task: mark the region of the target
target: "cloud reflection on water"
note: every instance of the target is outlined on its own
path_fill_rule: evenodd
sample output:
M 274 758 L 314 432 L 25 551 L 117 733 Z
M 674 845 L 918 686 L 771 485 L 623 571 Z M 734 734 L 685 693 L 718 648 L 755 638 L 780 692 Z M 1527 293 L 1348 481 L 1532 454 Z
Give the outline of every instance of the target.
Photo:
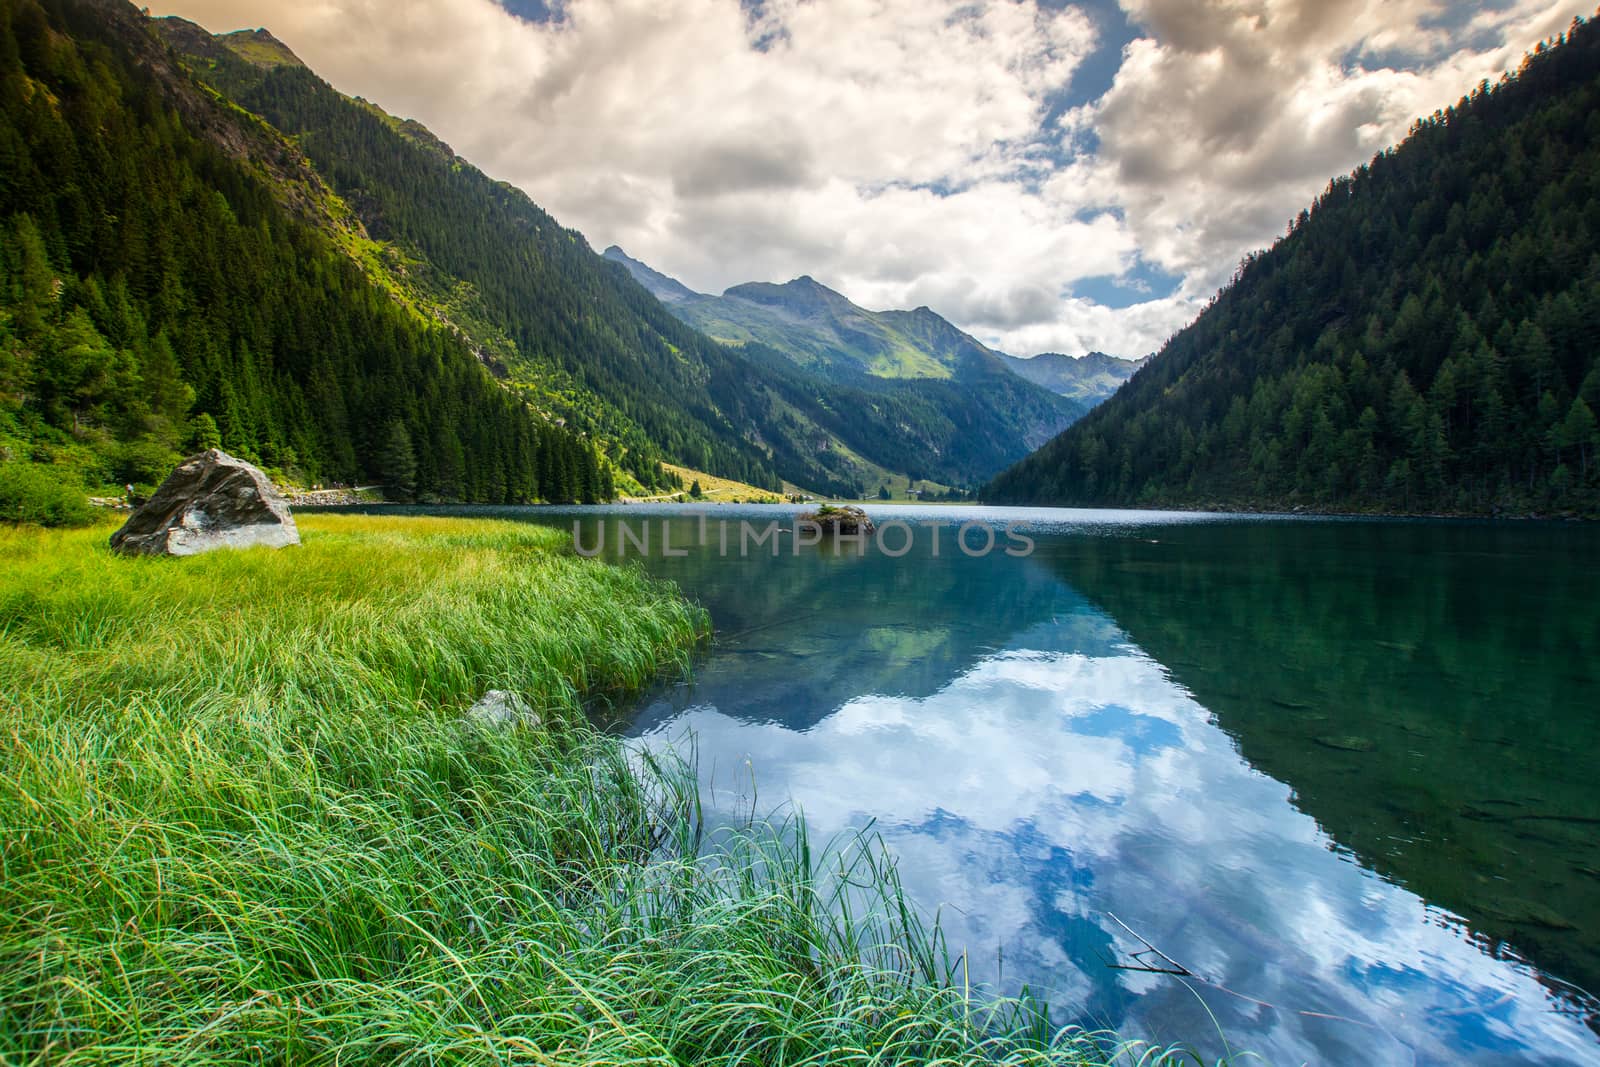
M 653 742 L 694 730 L 712 809 L 733 813 L 748 805 L 752 770 L 763 802 L 790 796 L 819 839 L 874 821 L 894 850 L 908 892 L 925 909 L 939 908 L 950 945 L 969 949 L 973 978 L 1029 985 L 1090 1023 L 1216 1046 L 1210 1009 L 1233 1045 L 1262 1052 L 1269 1062 L 1595 1063 L 1596 1041 L 1577 1021 L 1553 1012 L 1547 992 L 1528 969 L 1489 956 L 1445 914 L 1351 861 L 1293 802 L 1289 787 L 1252 769 L 1200 704 L 1086 604 L 1074 616 L 1030 631 L 923 698 L 874 693 L 852 698 L 805 731 L 738 718 L 743 680 L 736 657 L 711 657 L 681 713 L 663 704 L 646 709 L 639 723 Z M 1115 914 L 1181 963 L 1241 996 L 1159 975 L 1108 969 L 1105 960 L 1140 948 L 1106 914 Z M 1047 638 L 1064 627 L 1073 632 L 1072 652 Z

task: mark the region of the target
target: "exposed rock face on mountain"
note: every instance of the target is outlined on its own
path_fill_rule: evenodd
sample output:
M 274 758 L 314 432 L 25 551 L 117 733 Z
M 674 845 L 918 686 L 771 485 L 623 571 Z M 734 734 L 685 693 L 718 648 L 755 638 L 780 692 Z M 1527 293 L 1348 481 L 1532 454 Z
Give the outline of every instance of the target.
M 1123 359 L 1100 352 L 1091 352 L 1079 358 L 1058 353 L 1044 353 L 1028 358 L 1004 356 L 1005 363 L 1013 372 L 1059 395 L 1084 399 L 1096 403 L 1107 398 L 1149 360 L 1149 356 L 1136 360 Z
M 278 547 L 300 544 L 297 528 L 287 503 L 260 469 L 214 448 L 185 460 L 111 538 L 112 549 L 122 554 L 188 556 L 219 548 L 238 548 L 260 545 Z
M 679 318 L 719 341 L 736 344 L 760 343 L 777 350 L 796 363 L 837 380 L 860 374 L 892 379 L 973 379 L 1002 366 L 1002 357 L 927 308 L 870 312 L 807 275 L 782 284 L 755 282 L 733 286 L 718 296 L 698 293 L 612 246 L 603 255 L 621 264 Z
M 733 286 L 717 296 L 697 292 L 613 246 L 604 251 L 605 258 L 621 264 L 678 317 L 716 339 L 735 344 L 759 343 L 773 348 L 800 365 L 836 379 L 861 374 L 890 379 L 953 379 L 967 383 L 1002 369 L 1056 395 L 1093 405 L 1108 397 L 1144 363 L 1094 352 L 1078 358 L 1051 352 L 1024 359 L 993 350 L 925 306 L 907 310 L 868 311 L 852 303 L 849 299 L 806 275 L 782 284 L 750 283 Z

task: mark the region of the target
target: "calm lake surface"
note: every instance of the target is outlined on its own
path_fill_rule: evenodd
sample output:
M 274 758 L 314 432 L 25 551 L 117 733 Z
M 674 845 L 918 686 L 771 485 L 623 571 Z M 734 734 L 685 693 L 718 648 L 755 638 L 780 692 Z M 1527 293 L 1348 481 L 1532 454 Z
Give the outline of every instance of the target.
M 622 727 L 651 744 L 676 744 L 693 731 L 708 807 L 731 815 L 799 807 L 817 839 L 870 824 L 889 841 L 910 895 L 940 917 L 953 951 L 967 951 L 972 978 L 1048 997 L 1059 1020 L 1194 1044 L 1209 1057 L 1246 1048 L 1274 1064 L 1600 1064 L 1600 1007 L 1583 990 L 1600 986 L 1600 530 L 1571 525 L 1281 519 L 1146 512 L 880 507 L 869 512 L 911 525 L 911 550 L 900 556 L 833 546 L 739 549 L 739 519 L 792 527 L 795 508 L 705 507 L 706 524 L 680 507 L 538 510 L 537 520 L 580 526 L 587 546 L 606 525 L 606 557 L 617 559 L 616 520 L 653 537 L 644 565 L 710 609 L 719 635 L 692 678 L 643 700 Z M 1020 523 L 1035 545 L 1028 556 L 959 552 L 955 531 L 923 523 Z M 1199 977 L 1190 979 L 1113 967 L 1154 963 L 1130 929 Z M 731 530 L 728 556 L 720 552 L 719 523 Z M 676 553 L 662 555 L 661 522 Z

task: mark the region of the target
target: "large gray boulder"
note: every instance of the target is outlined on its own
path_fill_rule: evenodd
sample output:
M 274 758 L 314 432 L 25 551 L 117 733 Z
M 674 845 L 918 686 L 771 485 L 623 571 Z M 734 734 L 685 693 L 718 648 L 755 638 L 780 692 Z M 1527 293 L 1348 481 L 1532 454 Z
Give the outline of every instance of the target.
M 155 492 L 110 539 L 112 549 L 122 554 L 188 556 L 220 548 L 239 548 L 257 545 L 280 547 L 301 543 L 288 504 L 261 469 L 213 448 L 183 461 Z

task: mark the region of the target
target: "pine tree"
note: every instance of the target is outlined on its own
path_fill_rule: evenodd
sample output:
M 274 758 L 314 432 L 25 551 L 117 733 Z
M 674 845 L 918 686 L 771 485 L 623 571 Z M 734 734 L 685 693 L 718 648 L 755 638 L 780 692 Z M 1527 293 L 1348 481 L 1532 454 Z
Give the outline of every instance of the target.
M 1575 449 L 1579 463 L 1580 478 L 1587 479 L 1590 461 L 1596 444 L 1600 442 L 1600 431 L 1597 427 L 1596 419 L 1592 411 L 1582 398 L 1578 397 L 1572 403 L 1560 427 L 1559 446 L 1563 453 L 1569 449 Z
M 194 452 L 199 452 L 221 447 L 221 434 L 213 417 L 208 412 L 200 412 L 191 420 L 189 437 L 187 442 L 188 448 Z
M 400 500 L 411 500 L 416 493 L 417 463 L 412 438 L 403 421 L 396 418 L 390 421 L 384 436 L 384 443 L 379 458 L 378 472 L 383 481 L 385 495 Z
M 119 384 L 120 356 L 96 330 L 87 311 L 80 307 L 68 313 L 61 325 L 45 331 L 36 350 L 33 382 L 40 406 L 53 424 L 79 431 L 100 421 L 106 404 Z

